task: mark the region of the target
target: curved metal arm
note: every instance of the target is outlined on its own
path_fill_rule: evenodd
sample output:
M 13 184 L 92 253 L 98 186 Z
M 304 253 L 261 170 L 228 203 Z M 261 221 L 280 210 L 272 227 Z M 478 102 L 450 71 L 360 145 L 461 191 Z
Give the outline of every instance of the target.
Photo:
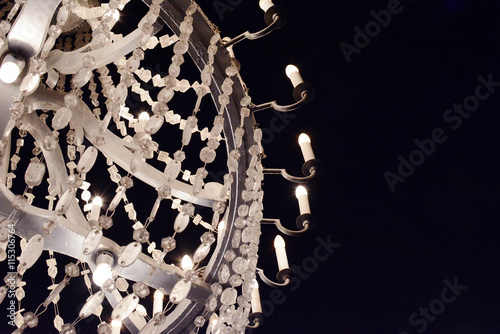
M 262 281 L 268 285 L 272 287 L 282 287 L 288 285 L 290 282 L 289 276 L 293 271 L 289 268 L 281 270 L 277 275 L 277 278 L 279 282 L 275 282 L 266 277 L 263 270 L 257 267 L 256 271 Z
M 314 95 L 314 89 L 311 85 L 307 83 L 303 83 L 294 89 L 294 95 L 296 98 L 297 102 L 286 106 L 278 105 L 276 101 L 268 102 L 263 104 L 257 105 L 252 105 L 251 110 L 255 112 L 271 108 L 275 109 L 277 111 L 284 112 L 288 112 L 296 110 L 312 100 Z M 298 88 L 299 90 L 298 97 L 296 93 Z
M 297 231 L 290 230 L 284 227 L 281 223 L 280 219 L 272 219 L 264 218 L 261 220 L 261 224 L 272 224 L 276 225 L 277 229 L 284 234 L 290 236 L 298 236 L 303 234 L 307 232 L 312 226 L 311 219 L 312 215 L 308 214 L 304 214 L 299 216 L 296 221 L 299 228 L 302 228 Z
M 275 175 L 280 175 L 285 179 L 291 182 L 298 183 L 302 183 L 300 184 L 306 183 L 317 176 L 318 174 L 318 167 L 316 166 L 311 166 L 308 171 L 309 171 L 309 175 L 306 175 L 302 177 L 293 176 L 287 173 L 288 172 L 284 169 L 264 169 L 263 172 L 264 174 Z
M 258 39 L 267 35 L 273 31 L 282 27 L 286 22 L 286 13 L 283 7 L 273 6 L 266 12 L 266 18 L 267 27 L 255 33 L 251 33 L 247 31 L 241 34 L 227 42 L 222 45 L 227 48 L 245 39 L 254 40 Z

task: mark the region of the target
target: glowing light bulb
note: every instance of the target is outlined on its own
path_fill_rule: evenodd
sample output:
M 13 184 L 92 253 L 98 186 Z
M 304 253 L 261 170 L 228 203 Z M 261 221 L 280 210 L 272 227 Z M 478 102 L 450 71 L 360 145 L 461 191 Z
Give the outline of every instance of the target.
M 305 161 L 307 162 L 307 161 L 315 159 L 315 156 L 313 150 L 312 151 L 311 141 L 308 135 L 303 133 L 299 136 L 298 140 L 300 148 Z
M 192 260 L 188 255 L 184 255 L 181 262 L 181 267 L 184 271 L 193 269 L 193 264 Z
M 113 275 L 111 265 L 113 264 L 114 260 L 112 255 L 106 252 L 103 252 L 97 256 L 96 261 L 97 266 L 93 273 L 92 278 L 95 284 L 101 287 L 107 279 L 113 279 Z
M 102 205 L 102 198 L 98 196 L 93 199 L 90 213 L 89 220 L 98 220 L 100 213 L 100 212 Z
M 293 86 L 296 87 L 300 84 L 304 82 L 302 78 L 298 68 L 296 66 L 292 65 L 288 65 L 285 70 L 285 72 L 287 76 L 291 81 Z
M 112 333 L 110 334 L 119 334 L 122 326 L 122 321 L 118 320 L 112 320 L 111 325 L 112 329 Z
M 296 189 L 296 196 L 298 200 L 300 213 L 301 215 L 306 214 L 311 214 L 310 207 L 308 198 L 308 194 L 306 188 L 302 186 L 298 186 Z
M 5 57 L 0 68 L 0 80 L 8 84 L 13 83 L 19 76 L 21 72 L 24 67 L 24 60 L 18 58 L 8 53 Z
M 285 242 L 283 238 L 279 235 L 278 234 L 275 238 L 274 243 L 279 270 L 281 271 L 281 270 L 289 268 L 289 267 L 285 246 Z
M 148 113 L 146 112 L 141 112 L 139 116 L 139 121 L 148 121 L 150 117 Z
M 107 263 L 102 263 L 98 264 L 96 269 L 94 272 L 92 277 L 95 284 L 101 287 L 107 279 L 112 279 L 112 273 L 111 266 Z
M 267 12 L 268 9 L 274 6 L 274 2 L 273 4 L 272 0 L 260 0 L 259 3 L 260 8 L 265 12 Z

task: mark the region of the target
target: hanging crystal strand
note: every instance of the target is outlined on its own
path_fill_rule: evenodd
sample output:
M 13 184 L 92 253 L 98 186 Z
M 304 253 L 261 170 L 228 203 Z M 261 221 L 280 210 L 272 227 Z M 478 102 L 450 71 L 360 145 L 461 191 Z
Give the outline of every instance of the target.
M 8 21 L 12 21 L 18 12 L 21 6 L 22 5 L 27 1 L 25 0 L 16 0 L 15 3 L 12 8 L 11 8 L 7 18 Z

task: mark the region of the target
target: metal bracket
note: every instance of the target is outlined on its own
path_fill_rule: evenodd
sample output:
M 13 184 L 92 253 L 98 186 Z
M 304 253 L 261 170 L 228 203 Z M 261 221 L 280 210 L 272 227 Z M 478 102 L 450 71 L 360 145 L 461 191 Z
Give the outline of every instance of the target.
M 313 216 L 310 214 L 304 214 L 297 217 L 296 222 L 297 225 L 300 230 L 296 231 L 285 228 L 282 224 L 280 219 L 272 219 L 264 218 L 260 220 L 261 224 L 272 224 L 276 225 L 277 229 L 284 234 L 290 236 L 297 236 L 301 235 L 310 230 L 313 226 L 312 220 Z
M 266 277 L 263 270 L 257 267 L 256 271 L 262 281 L 268 285 L 272 287 L 282 287 L 287 285 L 291 282 L 289 278 L 293 270 L 289 268 L 284 269 L 278 272 L 278 273 L 276 277 L 278 281 L 279 282 L 275 282 Z
M 283 7 L 277 6 L 273 6 L 266 11 L 265 18 L 266 23 L 268 24 L 267 27 L 255 33 L 251 33 L 247 31 L 243 33 L 223 44 L 224 47 L 226 48 L 230 47 L 239 42 L 246 39 L 253 40 L 258 39 L 267 35 L 276 29 L 278 29 L 284 26 L 287 20 L 287 16 L 286 11 Z

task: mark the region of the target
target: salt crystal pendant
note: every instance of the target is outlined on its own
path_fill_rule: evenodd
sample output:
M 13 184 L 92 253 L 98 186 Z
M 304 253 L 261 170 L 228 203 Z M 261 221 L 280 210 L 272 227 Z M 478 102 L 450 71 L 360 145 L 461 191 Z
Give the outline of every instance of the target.
M 118 304 L 114 309 L 111 316 L 113 320 L 119 320 L 121 321 L 128 317 L 135 309 L 137 306 L 139 302 L 139 298 L 138 296 L 134 294 L 130 294 L 121 300 Z
M 173 160 L 170 160 L 167 164 L 167 165 L 164 171 L 164 176 L 167 181 L 171 181 L 176 179 L 181 169 L 181 162 Z
M 108 207 L 109 212 L 110 211 L 114 211 L 122 199 L 125 193 L 126 188 L 123 186 L 119 186 L 117 189 L 117 191 L 114 197 L 110 203 Z
M 84 86 L 90 79 L 92 75 L 92 71 L 90 68 L 86 68 L 84 67 L 79 70 L 73 77 L 72 81 L 76 88 L 80 88 Z
M 25 181 L 28 186 L 32 188 L 39 185 L 42 181 L 45 173 L 45 164 L 36 159 L 37 160 L 32 160 L 28 166 L 25 173 Z
M 171 293 L 169 297 L 170 302 L 174 303 L 172 304 L 177 304 L 184 300 L 187 296 L 191 288 L 191 281 L 189 280 L 179 280 L 174 286 Z
M 130 168 L 132 173 L 136 173 L 140 168 L 142 165 L 144 161 L 144 157 L 142 152 L 141 150 L 137 150 L 134 154 L 130 164 Z
M 27 244 L 24 248 L 21 254 L 19 261 L 20 266 L 26 269 L 30 268 L 38 259 L 43 251 L 44 243 L 44 239 L 42 235 L 38 234 L 30 238 Z
M 72 187 L 69 187 L 63 194 L 59 200 L 56 206 L 55 210 L 56 214 L 61 215 L 65 214 L 69 208 L 76 194 L 76 189 Z
M 118 290 L 123 292 L 128 290 L 129 285 L 127 281 L 127 280 L 122 277 L 119 277 L 116 281 L 116 287 Z
M 222 284 L 226 284 L 229 279 L 230 275 L 230 271 L 228 266 L 227 264 L 223 264 L 220 268 L 218 274 L 219 282 Z
M 115 101 L 120 103 L 124 103 L 126 99 L 128 94 L 128 90 L 125 84 L 123 83 L 121 83 L 117 85 L 114 91 L 114 97 Z
M 220 298 L 223 305 L 228 305 L 226 306 L 232 305 L 236 302 L 237 294 L 237 290 L 231 287 L 230 288 L 226 288 L 223 292 Z
M 25 95 L 29 95 L 33 93 L 38 87 L 40 82 L 40 75 L 38 74 L 32 73 L 28 73 L 24 78 L 21 83 L 20 88 L 21 93 Z
M 159 115 L 153 115 L 146 123 L 144 127 L 144 131 L 148 134 L 152 135 L 159 131 L 159 130 L 162 126 L 164 123 L 165 118 Z
M 232 263 L 232 267 L 233 271 L 237 274 L 241 274 L 245 272 L 247 267 L 246 260 L 242 257 L 236 257 L 233 261 Z
M 176 92 L 172 89 L 174 88 L 164 87 L 158 94 L 157 98 L 160 103 L 167 103 L 171 101 L 175 93 Z
M 202 261 L 208 254 L 210 250 L 210 244 L 208 243 L 202 243 L 197 249 L 194 254 L 193 257 L 193 262 L 197 263 L 198 262 Z
M 91 254 L 92 252 L 96 250 L 100 243 L 102 238 L 103 234 L 101 229 L 92 229 L 88 234 L 84 240 L 82 244 L 82 250 L 85 255 Z
M 93 166 L 94 165 L 98 155 L 98 149 L 93 146 L 89 146 L 84 152 L 80 158 L 80 159 L 77 166 L 77 171 L 81 173 L 87 173 Z
M 45 307 L 46 307 L 53 301 L 58 297 L 59 293 L 63 290 L 68 283 L 69 280 L 67 279 L 63 279 L 51 292 L 44 302 L 41 304 Z
M 105 296 L 104 291 L 100 290 L 89 298 L 86 302 L 82 308 L 79 313 L 79 318 L 84 319 L 88 317 L 93 314 L 94 310 L 101 305 L 103 301 Z
M 182 144 L 186 146 L 188 145 L 191 139 L 193 131 L 194 130 L 196 126 L 198 121 L 196 117 L 194 116 L 189 116 L 186 122 L 185 128 L 184 128 L 182 136 Z
M 212 312 L 215 310 L 218 304 L 217 299 L 214 295 L 212 295 L 208 297 L 205 303 L 205 308 L 208 310 L 206 311 Z
M 212 162 L 215 160 L 216 154 L 215 150 L 212 149 L 208 147 L 204 147 L 200 152 L 200 159 L 202 162 L 207 163 L 207 164 Z
M 118 264 L 123 267 L 125 267 L 129 266 L 135 262 L 142 250 L 141 244 L 137 242 L 130 242 L 124 249 L 121 253 L 118 259 Z
M 177 216 L 174 222 L 174 231 L 177 231 L 175 232 L 180 233 L 184 231 L 187 226 L 189 222 L 190 216 L 183 212 L 180 212 Z
M 55 130 L 59 130 L 65 128 L 68 124 L 71 119 L 73 114 L 72 110 L 66 107 L 61 107 L 63 108 L 58 109 L 52 120 L 52 128 Z

